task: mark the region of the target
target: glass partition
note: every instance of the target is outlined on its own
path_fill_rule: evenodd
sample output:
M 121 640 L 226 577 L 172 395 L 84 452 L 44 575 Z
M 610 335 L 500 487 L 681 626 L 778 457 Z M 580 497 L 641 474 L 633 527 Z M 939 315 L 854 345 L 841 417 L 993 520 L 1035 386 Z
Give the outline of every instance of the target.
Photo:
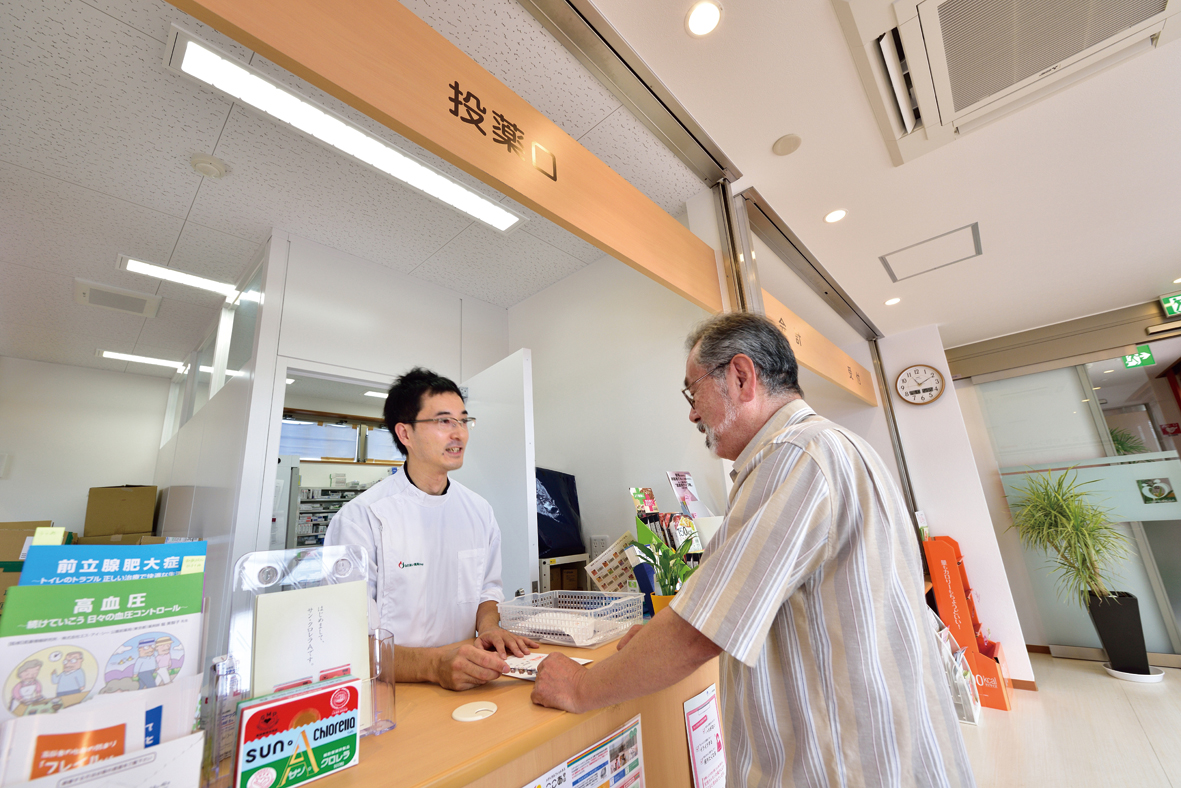
M 1173 413 L 1179 403 L 1158 401 L 1159 393 L 1174 398 L 1166 382 L 1155 383 L 1164 369 L 1147 369 L 1119 358 L 983 383 L 976 386 L 1010 511 L 1025 499 L 1028 481 L 1042 475 L 1056 481 L 1065 475 L 1083 485 L 1089 500 L 1109 511 L 1109 517 L 1126 538 L 1129 554 L 1109 578 L 1117 589 L 1137 596 L 1148 651 L 1159 653 L 1181 653 L 1181 543 L 1181 507 L 1174 486 L 1181 483 L 1181 459 L 1162 430 L 1163 404 Z M 1042 552 L 1023 551 L 1037 607 L 1050 645 L 1099 648 L 1100 643 L 1087 613 L 1070 599 L 1061 598 L 1049 568 L 1050 557 Z M 1159 347 L 1159 356 L 1169 357 L 1170 347 Z
M 234 312 L 226 366 L 227 378 L 232 377 L 234 372 L 242 370 L 250 361 L 253 355 L 256 323 L 262 300 L 261 288 L 262 268 L 260 267 L 245 287 L 237 300 Z
M 197 413 L 210 398 L 217 333 L 216 327 L 197 352 L 197 368 L 194 372 L 195 376 L 195 394 L 192 414 Z

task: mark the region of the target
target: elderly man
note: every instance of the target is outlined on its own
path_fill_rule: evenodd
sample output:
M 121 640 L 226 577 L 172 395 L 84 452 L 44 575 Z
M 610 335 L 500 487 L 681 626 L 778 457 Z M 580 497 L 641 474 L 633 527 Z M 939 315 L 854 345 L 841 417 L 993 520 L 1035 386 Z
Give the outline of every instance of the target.
M 974 782 L 932 635 L 926 625 L 918 548 L 902 500 L 882 461 L 865 442 L 815 413 L 802 399 L 791 346 L 771 322 L 757 315 L 732 313 L 707 320 L 688 337 L 685 388 L 691 418 L 718 457 L 734 460 L 733 485 L 726 521 L 707 547 L 703 563 L 667 609 L 620 641 L 619 653 L 588 670 L 557 654 L 541 663 L 533 698 L 537 704 L 581 712 L 656 691 L 679 681 L 720 653 L 720 690 L 730 786 L 973 786 Z

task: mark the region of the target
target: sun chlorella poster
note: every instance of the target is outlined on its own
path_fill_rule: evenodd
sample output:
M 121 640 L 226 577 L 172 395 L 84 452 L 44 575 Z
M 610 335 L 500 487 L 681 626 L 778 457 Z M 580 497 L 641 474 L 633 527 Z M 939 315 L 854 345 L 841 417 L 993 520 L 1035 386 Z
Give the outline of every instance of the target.
M 249 705 L 243 709 L 238 752 L 236 788 L 286 788 L 307 783 L 358 763 L 359 726 L 358 713 L 361 682 L 357 679 L 351 679 Z

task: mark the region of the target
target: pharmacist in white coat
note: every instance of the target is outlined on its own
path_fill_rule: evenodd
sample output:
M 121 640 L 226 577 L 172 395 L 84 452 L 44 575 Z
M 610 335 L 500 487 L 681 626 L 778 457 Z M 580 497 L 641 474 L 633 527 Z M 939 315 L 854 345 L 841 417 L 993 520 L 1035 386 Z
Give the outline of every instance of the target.
M 400 682 L 431 682 L 458 691 L 484 684 L 507 672 L 506 655 L 524 656 L 539 644 L 500 628 L 497 603 L 503 600 L 499 530 L 491 506 L 482 498 L 447 475 L 461 467 L 472 422 L 456 383 L 419 367 L 397 379 L 389 392 L 384 411 L 386 424 L 407 459 L 401 471 L 378 483 L 343 506 L 330 523 L 324 545 L 358 545 L 369 554 L 370 623 L 393 633 L 397 647 L 396 680 Z

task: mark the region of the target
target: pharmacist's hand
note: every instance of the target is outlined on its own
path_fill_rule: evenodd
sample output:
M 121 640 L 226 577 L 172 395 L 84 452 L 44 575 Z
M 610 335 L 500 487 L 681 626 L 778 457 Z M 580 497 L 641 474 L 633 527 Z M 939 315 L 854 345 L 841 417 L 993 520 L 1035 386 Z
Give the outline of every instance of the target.
M 509 652 L 518 657 L 522 657 L 531 653 L 530 649 L 538 648 L 540 644 L 528 638 L 517 635 L 499 627 L 494 627 L 478 635 L 476 642 L 477 646 L 487 651 L 495 651 L 503 659 L 507 657 Z
M 622 650 L 642 628 L 642 625 L 633 625 L 629 630 L 617 643 L 617 650 Z
M 537 677 L 531 697 L 533 704 L 559 709 L 574 713 L 580 713 L 584 710 L 579 699 L 578 689 L 587 672 L 586 668 L 559 652 L 554 652 L 539 663 Z
M 507 663 L 493 652 L 487 651 L 474 645 L 465 643 L 457 647 L 444 651 L 436 664 L 436 675 L 437 683 L 447 689 L 461 691 L 485 684 L 498 678 L 509 670 Z

